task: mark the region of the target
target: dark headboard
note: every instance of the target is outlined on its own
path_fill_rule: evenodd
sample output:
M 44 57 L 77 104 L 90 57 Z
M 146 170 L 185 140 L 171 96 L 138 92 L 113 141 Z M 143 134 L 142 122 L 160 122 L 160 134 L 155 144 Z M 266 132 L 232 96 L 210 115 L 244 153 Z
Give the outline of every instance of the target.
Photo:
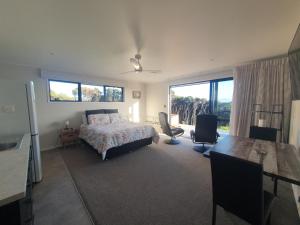
M 88 122 L 88 117 L 89 115 L 98 114 L 105 114 L 114 113 L 118 113 L 118 109 L 100 109 L 96 110 L 86 110 L 85 112 L 87 120 Z

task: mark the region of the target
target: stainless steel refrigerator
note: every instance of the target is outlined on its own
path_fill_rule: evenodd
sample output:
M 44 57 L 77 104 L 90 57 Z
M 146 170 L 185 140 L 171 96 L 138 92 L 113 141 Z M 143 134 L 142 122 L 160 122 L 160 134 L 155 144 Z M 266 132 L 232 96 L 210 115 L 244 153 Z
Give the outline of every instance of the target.
M 5 137 L 20 136 L 26 133 L 31 133 L 31 144 L 33 160 L 33 178 L 34 182 L 40 182 L 42 179 L 42 173 L 41 160 L 40 149 L 39 136 L 35 94 L 34 85 L 33 81 L 25 82 L 14 80 L 0 79 L 0 137 Z
M 39 139 L 38 124 L 37 120 L 36 101 L 34 88 L 34 84 L 33 81 L 30 81 L 25 84 L 26 88 L 27 101 L 28 111 L 29 120 L 30 128 L 32 149 L 33 159 L 33 178 L 34 182 L 40 182 L 42 179 L 42 170 L 41 163 L 40 146 Z

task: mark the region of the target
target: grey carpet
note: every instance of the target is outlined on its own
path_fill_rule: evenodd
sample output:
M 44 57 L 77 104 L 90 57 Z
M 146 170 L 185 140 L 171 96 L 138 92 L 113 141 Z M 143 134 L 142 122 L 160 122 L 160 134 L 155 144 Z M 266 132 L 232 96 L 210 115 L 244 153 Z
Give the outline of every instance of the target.
M 34 186 L 33 193 L 34 224 L 38 225 L 92 225 L 91 219 L 82 202 L 79 195 L 74 186 L 73 181 L 58 150 L 47 151 L 42 152 L 43 180 Z
M 85 144 L 62 149 L 61 154 L 96 224 L 101 225 L 202 225 L 211 224 L 211 214 L 212 202 L 211 183 L 210 162 L 200 154 L 192 150 L 193 145 L 190 140 L 181 138 L 182 144 L 175 146 L 166 145 L 161 141 L 158 145 L 154 144 L 135 151 L 114 158 L 103 162 L 100 156 L 90 147 Z M 275 204 L 272 215 L 272 225 L 291 225 L 300 224 L 290 185 L 280 182 L 278 192 L 280 197 Z M 247 224 L 218 207 L 217 218 L 217 225 Z M 269 178 L 265 178 L 265 188 L 272 192 L 272 183 Z

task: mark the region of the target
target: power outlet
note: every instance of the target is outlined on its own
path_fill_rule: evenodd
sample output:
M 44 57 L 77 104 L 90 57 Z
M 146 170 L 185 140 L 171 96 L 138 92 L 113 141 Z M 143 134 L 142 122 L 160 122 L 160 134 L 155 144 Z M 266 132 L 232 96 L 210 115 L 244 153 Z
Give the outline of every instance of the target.
M 5 113 L 14 113 L 15 111 L 15 105 L 5 105 L 1 107 L 1 111 Z

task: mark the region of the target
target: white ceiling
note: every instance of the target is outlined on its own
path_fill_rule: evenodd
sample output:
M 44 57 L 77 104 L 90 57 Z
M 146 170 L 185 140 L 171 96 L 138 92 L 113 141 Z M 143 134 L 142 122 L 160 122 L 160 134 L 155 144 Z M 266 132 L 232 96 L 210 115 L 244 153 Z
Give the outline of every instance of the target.
M 12 63 L 29 65 L 46 69 L 100 76 L 126 80 L 135 80 L 145 82 L 160 81 L 177 77 L 181 75 L 193 74 L 234 65 L 242 62 L 286 53 L 300 20 L 300 0 L 145 0 L 0 0 L 0 61 Z M 145 69 L 162 69 L 162 74 L 152 75 L 148 73 L 120 75 L 119 73 L 133 69 L 128 61 L 138 50 L 142 55 L 142 64 Z

